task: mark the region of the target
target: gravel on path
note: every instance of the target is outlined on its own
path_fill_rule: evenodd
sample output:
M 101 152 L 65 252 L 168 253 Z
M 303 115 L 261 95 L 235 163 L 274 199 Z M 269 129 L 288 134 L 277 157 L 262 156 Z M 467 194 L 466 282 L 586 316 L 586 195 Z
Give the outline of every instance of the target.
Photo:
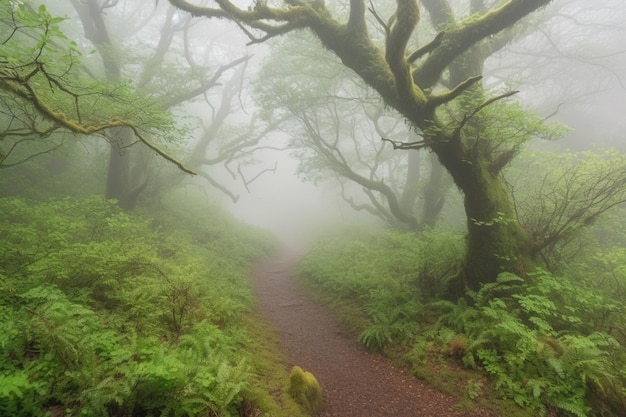
M 393 366 L 389 360 L 377 354 L 370 354 L 351 337 L 342 333 L 330 311 L 312 300 L 293 279 L 294 269 L 302 255 L 297 253 L 284 252 L 257 265 L 253 273 L 253 286 L 258 302 L 259 312 L 266 317 L 279 333 L 281 343 L 292 365 L 297 365 L 313 373 L 323 388 L 324 404 L 320 417 L 452 417 L 460 416 L 479 417 L 496 417 L 489 410 L 477 409 L 465 415 L 455 406 L 456 400 L 429 387 L 406 372 Z

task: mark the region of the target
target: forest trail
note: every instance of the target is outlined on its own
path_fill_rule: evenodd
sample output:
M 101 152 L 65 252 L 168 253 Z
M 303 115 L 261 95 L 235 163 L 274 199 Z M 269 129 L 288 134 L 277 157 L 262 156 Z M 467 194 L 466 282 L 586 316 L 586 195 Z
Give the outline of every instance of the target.
M 469 414 L 464 414 L 456 408 L 454 399 L 433 389 L 401 370 L 392 366 L 390 361 L 376 354 L 370 354 L 351 337 L 342 333 L 329 310 L 311 300 L 293 279 L 294 269 L 302 254 L 284 251 L 270 259 L 258 264 L 253 272 L 253 287 L 258 300 L 259 311 L 278 331 L 281 343 L 291 365 L 298 365 L 314 374 L 322 386 L 324 398 L 324 407 L 319 417 L 453 417 L 457 416 L 494 417 L 493 413 L 486 410 L 475 410 Z

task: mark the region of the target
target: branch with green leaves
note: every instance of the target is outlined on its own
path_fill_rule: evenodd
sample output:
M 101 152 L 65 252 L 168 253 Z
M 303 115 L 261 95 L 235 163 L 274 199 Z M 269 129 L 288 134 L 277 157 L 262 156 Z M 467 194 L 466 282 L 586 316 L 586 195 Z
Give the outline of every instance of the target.
M 160 109 L 157 104 L 130 91 L 127 84 L 117 83 L 103 85 L 95 82 L 85 75 L 81 68 L 81 53 L 74 42 L 69 41 L 58 25 L 65 19 L 52 16 L 43 4 L 36 11 L 23 2 L 0 3 L 0 30 L 8 35 L 0 39 L 0 94 L 4 95 L 4 105 L 21 107 L 19 112 L 29 115 L 19 120 L 13 118 L 20 127 L 13 126 L 11 131 L 23 134 L 29 130 L 35 136 L 59 128 L 80 135 L 102 134 L 107 129 L 124 127 L 130 129 L 138 140 L 150 149 L 188 174 L 195 173 L 147 139 L 147 132 L 158 132 L 164 136 L 177 134 L 170 115 Z M 15 116 L 17 110 L 10 108 L 5 113 Z M 37 117 L 43 121 L 44 126 L 40 127 L 36 121 Z M 2 134 L 13 135 L 8 130 Z
M 81 106 L 79 104 L 80 94 L 74 93 L 56 77 L 47 72 L 42 63 L 33 63 L 33 69 L 24 75 L 15 70 L 7 68 L 0 68 L 0 90 L 16 96 L 30 103 L 38 114 L 51 123 L 77 134 L 88 135 L 96 134 L 112 128 L 125 127 L 132 130 L 136 138 L 153 151 L 188 174 L 195 175 L 195 172 L 191 171 L 178 161 L 147 140 L 137 125 L 119 118 L 102 119 L 97 123 L 83 123 L 80 119 Z M 32 80 L 34 76 L 40 74 L 50 85 L 54 86 L 72 98 L 78 119 L 71 119 L 63 112 L 53 109 L 53 103 L 42 97 L 36 85 Z

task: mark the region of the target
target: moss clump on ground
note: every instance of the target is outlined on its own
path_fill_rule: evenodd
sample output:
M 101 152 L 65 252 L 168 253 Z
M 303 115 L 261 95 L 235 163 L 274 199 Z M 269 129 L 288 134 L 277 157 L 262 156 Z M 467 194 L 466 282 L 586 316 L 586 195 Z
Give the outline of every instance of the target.
M 244 316 L 244 327 L 249 337 L 246 348 L 250 355 L 250 362 L 252 366 L 252 374 L 243 396 L 244 400 L 240 414 L 244 416 L 253 415 L 259 415 L 277 417 L 305 417 L 309 416 L 302 408 L 284 389 L 288 382 L 288 360 L 281 350 L 278 336 L 274 328 L 265 320 L 251 313 Z M 247 414 L 245 409 L 251 409 Z
M 305 409 L 309 414 L 315 414 L 320 411 L 322 404 L 322 390 L 317 380 L 312 373 L 305 371 L 300 366 L 294 366 L 291 371 L 289 378 L 289 383 L 287 391 L 289 395 Z

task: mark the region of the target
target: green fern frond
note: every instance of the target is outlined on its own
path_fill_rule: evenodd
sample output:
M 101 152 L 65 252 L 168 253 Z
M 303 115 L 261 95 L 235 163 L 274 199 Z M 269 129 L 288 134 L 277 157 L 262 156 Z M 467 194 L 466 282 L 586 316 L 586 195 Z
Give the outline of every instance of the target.
M 582 402 L 573 402 L 564 400 L 560 400 L 556 402 L 555 401 L 554 406 L 573 415 L 577 417 L 588 417 L 591 410 L 591 407 L 585 406 Z
M 561 361 L 557 358 L 553 357 L 549 357 L 546 361 L 550 367 L 550 368 L 554 370 L 560 378 L 564 379 L 565 377 L 565 373 L 562 366 Z
M 393 340 L 389 327 L 383 324 L 372 324 L 365 329 L 359 336 L 359 342 L 363 344 L 368 350 L 373 351 L 379 351 L 383 349 Z
M 514 274 L 506 272 L 502 272 L 498 276 L 495 282 L 484 284 L 480 289 L 473 297 L 476 305 L 481 306 L 490 300 L 502 294 L 513 291 L 519 291 L 520 285 L 524 283 L 524 279 Z

